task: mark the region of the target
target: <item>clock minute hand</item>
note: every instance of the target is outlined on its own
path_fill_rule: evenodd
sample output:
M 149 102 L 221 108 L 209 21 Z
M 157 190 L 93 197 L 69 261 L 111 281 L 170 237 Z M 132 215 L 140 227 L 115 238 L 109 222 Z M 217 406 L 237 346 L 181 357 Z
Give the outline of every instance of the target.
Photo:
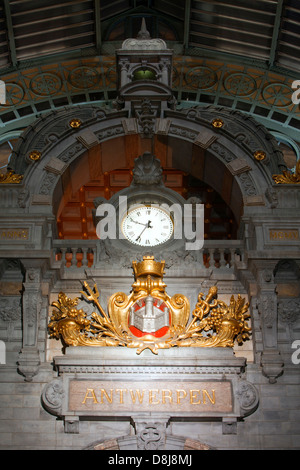
M 137 242 L 141 237 L 141 236 L 146 229 L 148 228 L 152 228 L 151 224 L 150 226 L 151 222 L 152 221 L 148 221 L 147 225 L 146 223 L 145 226 L 141 233 L 140 234 L 136 239 Z

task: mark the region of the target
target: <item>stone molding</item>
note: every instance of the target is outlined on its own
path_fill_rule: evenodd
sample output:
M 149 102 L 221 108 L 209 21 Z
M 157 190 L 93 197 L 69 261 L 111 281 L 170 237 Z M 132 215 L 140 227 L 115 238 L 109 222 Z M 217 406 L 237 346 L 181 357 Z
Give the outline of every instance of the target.
M 245 358 L 236 358 L 230 348 L 214 348 L 202 349 L 201 354 L 193 348 L 177 348 L 176 351 L 161 350 L 158 356 L 153 357 L 151 351 L 144 351 L 137 363 L 134 351 L 124 348 L 106 348 L 68 347 L 64 356 L 54 358 L 54 364 L 59 376 L 46 385 L 42 394 L 42 401 L 46 410 L 50 413 L 65 418 L 65 432 L 80 432 L 80 421 L 86 414 L 94 419 L 116 419 L 117 416 L 128 419 L 133 423 L 136 432 L 137 448 L 146 449 L 149 442 L 158 450 L 165 447 L 167 437 L 166 430 L 172 416 L 197 419 L 218 417 L 221 421 L 224 433 L 237 433 L 236 425 L 237 419 L 243 418 L 254 412 L 258 406 L 259 398 L 256 387 L 244 378 L 246 363 Z M 80 404 L 80 409 L 71 411 L 75 403 L 73 397 L 70 409 L 69 394 L 70 387 L 78 392 L 74 385 L 79 381 L 80 387 L 84 386 L 84 380 L 89 385 L 91 380 L 96 384 L 115 383 L 117 388 L 120 383 L 129 382 L 133 384 L 142 383 L 147 384 L 164 383 L 167 389 L 169 383 L 176 384 L 180 375 L 181 389 L 185 384 L 208 384 L 216 382 L 231 384 L 233 396 L 232 411 L 214 411 L 213 404 L 206 410 L 191 413 L 187 408 L 180 408 L 176 412 L 170 410 L 162 407 L 161 411 L 155 410 L 151 414 L 140 411 L 135 411 L 136 406 L 129 411 L 121 411 L 120 406 L 114 409 L 113 404 L 110 410 L 102 407 L 86 411 Z

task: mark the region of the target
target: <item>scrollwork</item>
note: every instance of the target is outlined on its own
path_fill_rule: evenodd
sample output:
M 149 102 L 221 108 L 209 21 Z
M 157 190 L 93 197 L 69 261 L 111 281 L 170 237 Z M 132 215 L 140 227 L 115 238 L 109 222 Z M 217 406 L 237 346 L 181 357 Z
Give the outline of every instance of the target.
M 46 385 L 43 391 L 42 396 L 42 401 L 46 409 L 51 413 L 55 415 L 60 415 L 62 408 L 62 402 L 65 396 L 65 391 L 64 391 L 62 382 L 59 378 Z
M 240 403 L 241 408 L 244 416 L 248 415 L 254 411 L 258 404 L 258 393 L 254 385 L 249 382 L 245 380 L 240 380 L 237 390 L 236 395 Z
M 156 262 L 153 257 L 145 257 L 141 263 L 134 262 L 135 280 L 132 291 L 129 296 L 121 292 L 114 293 L 109 300 L 107 314 L 99 302 L 100 293 L 97 286 L 91 287 L 85 280 L 84 289 L 81 293 L 87 302 L 93 305 L 94 309 L 89 315 L 82 309 L 78 309 L 79 298 L 71 299 L 64 293 L 59 293 L 58 302 L 53 303 L 55 308 L 48 326 L 51 337 L 57 338 L 62 337 L 66 344 L 74 346 L 80 345 L 91 346 L 124 346 L 137 349 L 137 355 L 147 348 L 157 355 L 159 349 L 166 349 L 174 347 L 233 347 L 236 340 L 240 345 L 248 339 L 251 331 L 247 321 L 250 316 L 248 312 L 249 305 L 239 294 L 236 300 L 232 294 L 229 306 L 223 301 L 217 299 L 217 286 L 211 287 L 207 295 L 200 293 L 198 297 L 198 301 L 192 314 L 192 319 L 188 324 L 190 308 L 189 300 L 183 294 L 177 294 L 171 297 L 165 292 L 166 284 L 162 281 L 164 262 L 160 263 Z M 163 337 L 157 337 L 148 333 L 140 337 L 133 334 L 129 327 L 128 321 L 130 308 L 137 302 L 148 296 L 153 296 L 158 302 L 163 303 L 170 313 L 170 323 Z

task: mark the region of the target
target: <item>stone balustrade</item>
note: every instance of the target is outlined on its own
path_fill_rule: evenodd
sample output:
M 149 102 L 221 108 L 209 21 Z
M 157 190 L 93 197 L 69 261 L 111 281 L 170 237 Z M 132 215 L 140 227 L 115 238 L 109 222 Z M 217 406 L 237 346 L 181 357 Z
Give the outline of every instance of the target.
M 235 263 L 243 261 L 244 253 L 243 245 L 242 241 L 236 240 L 209 240 L 204 243 L 203 248 L 198 252 L 185 252 L 181 254 L 177 253 L 171 253 L 173 264 L 174 262 L 174 257 L 178 257 L 178 263 L 190 264 L 194 267 L 220 269 L 224 268 L 228 269 L 232 269 Z M 97 240 L 53 240 L 53 250 L 52 263 L 53 267 L 78 268 L 85 268 L 103 264 L 99 253 L 101 248 Z M 104 263 L 108 264 L 109 259 L 105 259 Z M 165 256 L 167 264 L 168 264 L 168 256 Z M 138 255 L 134 254 L 132 259 Z

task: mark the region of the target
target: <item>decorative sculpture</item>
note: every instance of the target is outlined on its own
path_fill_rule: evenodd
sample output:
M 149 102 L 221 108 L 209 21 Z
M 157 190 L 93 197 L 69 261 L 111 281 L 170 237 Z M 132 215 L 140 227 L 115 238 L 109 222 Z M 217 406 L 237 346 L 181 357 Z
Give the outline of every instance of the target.
M 299 160 L 296 165 L 296 169 L 294 174 L 288 171 L 283 171 L 283 175 L 273 175 L 272 177 L 276 184 L 300 184 L 300 160 Z
M 118 292 L 112 295 L 108 303 L 108 314 L 104 310 L 99 301 L 99 292 L 96 284 L 92 289 L 87 282 L 83 283 L 85 290 L 81 292 L 85 299 L 92 304 L 95 309 L 90 316 L 82 309 L 76 309 L 80 298 L 70 299 L 63 291 L 59 294 L 58 301 L 53 303 L 56 308 L 53 312 L 48 326 L 51 337 L 62 338 L 65 344 L 75 346 L 96 346 L 100 347 L 115 346 L 120 346 L 137 349 L 137 354 L 148 348 L 156 355 L 159 349 L 167 349 L 173 347 L 233 347 L 236 340 L 240 345 L 248 339 L 251 329 L 246 322 L 251 314 L 247 313 L 249 305 L 239 294 L 236 300 L 232 295 L 229 305 L 222 301 L 217 299 L 217 287 L 211 287 L 207 295 L 199 293 L 197 303 L 192 313 L 192 318 L 189 323 L 190 305 L 188 300 L 184 295 L 176 294 L 171 297 L 166 293 L 166 285 L 163 280 L 165 262 L 156 262 L 153 257 L 145 256 L 142 262 L 133 261 L 133 266 L 135 281 L 132 285 L 132 293 L 128 296 L 122 292 Z M 138 312 L 141 308 L 144 313 L 145 319 L 140 315 L 135 323 L 133 312 Z M 149 328 L 149 323 L 146 317 L 151 320 Z

